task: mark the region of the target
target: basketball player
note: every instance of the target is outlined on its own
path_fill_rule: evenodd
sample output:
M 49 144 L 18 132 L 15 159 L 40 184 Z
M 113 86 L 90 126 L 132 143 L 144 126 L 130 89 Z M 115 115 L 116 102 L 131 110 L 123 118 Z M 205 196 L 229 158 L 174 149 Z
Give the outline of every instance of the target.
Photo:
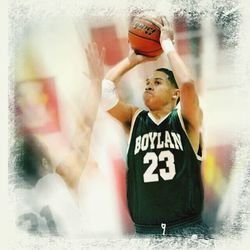
M 129 211 L 134 222 L 137 234 L 178 235 L 186 236 L 196 234 L 203 237 L 207 232 L 207 227 L 203 224 L 201 216 L 203 205 L 203 188 L 201 176 L 201 131 L 202 115 L 194 82 L 182 60 L 173 46 L 173 31 L 167 20 L 163 17 L 164 25 L 152 20 L 161 30 L 160 41 L 163 51 L 167 55 L 172 71 L 162 68 L 155 70 L 151 77 L 145 80 L 145 88 L 143 96 L 147 111 L 120 101 L 115 94 L 115 87 L 123 75 L 137 65 L 158 58 L 149 58 L 141 55 L 137 55 L 134 51 L 130 51 L 129 55 L 114 67 L 108 71 L 103 82 L 103 106 L 108 113 L 122 124 L 126 131 L 130 131 L 130 135 L 127 156 L 127 194 Z M 177 100 L 181 101 L 177 106 Z
M 50 156 L 44 144 L 41 143 L 38 138 L 33 135 L 25 135 L 19 138 L 19 153 L 16 158 L 16 171 L 19 178 L 17 184 L 16 192 L 17 202 L 17 223 L 19 227 L 30 233 L 37 235 L 49 235 L 71 237 L 81 237 L 85 232 L 86 223 L 84 223 L 81 212 L 78 205 L 79 201 L 78 192 L 78 186 L 80 179 L 88 158 L 90 140 L 93 126 L 96 116 L 101 95 L 101 84 L 104 74 L 103 60 L 104 56 L 104 49 L 100 54 L 95 43 L 86 49 L 86 55 L 89 67 L 89 73 L 91 84 L 91 88 L 89 94 L 88 108 L 78 122 L 77 131 L 72 143 L 70 152 L 60 164 L 55 165 L 53 161 L 53 156 Z

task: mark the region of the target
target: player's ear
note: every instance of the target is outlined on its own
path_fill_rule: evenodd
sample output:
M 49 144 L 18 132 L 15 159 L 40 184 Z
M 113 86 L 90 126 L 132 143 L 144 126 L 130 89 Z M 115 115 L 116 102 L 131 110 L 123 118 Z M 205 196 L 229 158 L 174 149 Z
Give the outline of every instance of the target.
M 173 98 L 173 99 L 177 100 L 180 96 L 180 92 L 179 89 L 174 89 Z

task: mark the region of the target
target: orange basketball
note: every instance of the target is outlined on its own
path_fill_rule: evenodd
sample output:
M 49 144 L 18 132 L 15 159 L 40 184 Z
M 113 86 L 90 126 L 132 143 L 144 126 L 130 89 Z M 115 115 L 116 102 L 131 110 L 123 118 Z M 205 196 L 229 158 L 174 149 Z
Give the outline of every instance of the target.
M 132 49 L 138 54 L 144 55 L 149 57 L 153 57 L 158 56 L 163 52 L 161 47 L 160 40 L 160 27 L 159 27 L 152 22 L 152 18 L 142 17 L 135 17 L 131 24 L 130 25 L 128 35 L 128 39 L 131 45 Z M 153 18 L 153 20 L 155 20 L 161 23 L 162 25 L 162 20 L 159 18 Z

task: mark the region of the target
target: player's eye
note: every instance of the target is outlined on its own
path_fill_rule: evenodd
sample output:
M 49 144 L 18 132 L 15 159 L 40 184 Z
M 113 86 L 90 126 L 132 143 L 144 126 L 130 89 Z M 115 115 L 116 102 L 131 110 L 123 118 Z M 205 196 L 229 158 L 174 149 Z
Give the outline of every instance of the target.
M 156 80 L 155 83 L 157 85 L 158 85 L 162 82 Z

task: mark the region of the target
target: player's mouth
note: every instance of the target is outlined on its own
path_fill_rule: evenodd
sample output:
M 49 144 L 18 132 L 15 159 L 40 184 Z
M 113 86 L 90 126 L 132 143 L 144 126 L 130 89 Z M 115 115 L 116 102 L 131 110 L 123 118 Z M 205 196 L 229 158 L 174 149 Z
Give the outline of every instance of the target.
M 153 91 L 147 90 L 145 90 L 144 93 L 146 95 L 152 95 L 153 97 Z

